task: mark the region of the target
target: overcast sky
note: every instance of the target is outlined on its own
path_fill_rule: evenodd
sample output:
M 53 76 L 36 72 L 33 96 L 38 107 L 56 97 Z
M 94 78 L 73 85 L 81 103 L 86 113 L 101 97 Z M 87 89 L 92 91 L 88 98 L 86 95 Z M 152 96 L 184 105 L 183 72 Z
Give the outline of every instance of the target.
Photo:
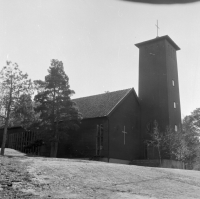
M 200 107 L 200 3 L 196 3 L 180 5 L 156 5 L 144 4 L 115 0 L 6 0 L 0 0 L 0 67 L 4 66 L 7 59 L 17 63 L 23 72 L 27 72 L 32 80 L 40 79 L 44 80 L 51 59 L 56 59 L 63 61 L 66 74 L 69 76 L 71 88 L 76 92 L 73 98 L 86 96 L 133 87 L 138 93 L 138 74 L 139 50 L 134 44 L 151 39 L 156 38 L 156 21 L 159 20 L 159 36 L 169 35 L 181 49 L 177 53 L 179 77 L 180 99 L 182 112 L 182 116 L 188 115 L 193 110 Z

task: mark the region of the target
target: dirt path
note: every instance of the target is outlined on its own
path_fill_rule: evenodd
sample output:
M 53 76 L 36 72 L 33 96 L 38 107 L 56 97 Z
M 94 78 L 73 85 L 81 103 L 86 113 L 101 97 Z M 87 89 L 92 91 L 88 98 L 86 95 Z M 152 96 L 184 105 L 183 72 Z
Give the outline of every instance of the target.
M 120 199 L 124 198 L 145 199 L 165 198 L 172 199 L 181 199 L 200 198 L 200 171 L 192 171 L 172 169 L 151 168 L 147 167 L 131 166 L 127 165 L 111 164 L 100 162 L 79 160 L 59 159 L 35 157 L 14 156 L 9 159 L 12 160 L 14 165 L 17 160 L 20 165 L 17 166 L 22 169 L 14 173 L 14 176 L 19 176 L 20 182 L 22 184 L 18 184 L 18 190 L 22 191 L 15 194 L 20 194 L 23 196 L 17 198 L 61 198 L 65 199 L 67 198 L 88 199 L 92 198 L 103 199 Z M 15 197 L 4 197 L 7 199 Z M 4 161 L 3 165 L 8 164 Z
M 41 197 L 58 198 L 98 198 L 102 199 L 111 198 L 115 199 L 120 198 L 132 198 L 136 199 L 157 198 L 182 198 L 180 199 L 199 198 L 200 194 L 200 173 L 197 171 L 192 171 L 169 169 L 165 169 L 142 167 L 97 162 L 78 160 L 55 159 L 47 158 L 30 158 L 28 159 L 22 159 L 23 162 L 29 165 L 28 170 L 31 174 L 35 176 L 35 179 L 41 183 L 40 187 L 43 187 L 39 193 Z
M 41 198 L 35 194 L 37 191 L 37 182 L 34 183 L 32 180 L 33 176 L 27 171 L 27 165 L 22 163 L 20 160 L 23 158 L 27 158 L 22 154 L 18 154 L 13 151 L 8 151 L 11 152 L 8 156 L 0 156 L 0 198 L 3 199 L 24 199 Z

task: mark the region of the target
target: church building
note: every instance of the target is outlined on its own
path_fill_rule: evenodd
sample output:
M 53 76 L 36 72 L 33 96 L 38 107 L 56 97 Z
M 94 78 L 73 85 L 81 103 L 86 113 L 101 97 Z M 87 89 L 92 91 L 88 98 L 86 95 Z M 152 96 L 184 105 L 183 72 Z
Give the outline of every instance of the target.
M 136 44 L 139 49 L 139 96 L 136 95 L 134 88 L 127 89 L 113 92 L 108 92 L 103 94 L 74 99 L 80 111 L 83 115 L 83 119 L 79 130 L 75 132 L 70 132 L 67 140 L 63 141 L 59 144 L 58 157 L 94 158 L 103 161 L 109 162 L 128 163 L 135 159 L 142 159 L 149 158 L 147 148 L 144 141 L 148 138 L 147 130 L 147 126 L 151 126 L 156 119 L 159 126 L 160 131 L 164 132 L 168 125 L 176 132 L 181 126 L 181 113 L 179 92 L 178 75 L 176 50 L 181 50 L 172 39 L 168 35 L 160 37 L 154 39 Z
M 140 151 L 141 142 L 140 125 L 140 106 L 138 98 L 133 88 L 128 89 L 87 97 L 80 98 L 74 100 L 79 108 L 80 111 L 83 115 L 83 119 L 79 130 L 70 132 L 69 131 L 67 140 L 59 143 L 58 157 L 63 157 L 92 158 L 108 162 L 121 162 L 128 163 L 128 160 L 137 159 L 141 156 Z
M 120 163 L 129 163 L 133 160 L 144 159 L 157 159 L 156 155 L 151 153 L 150 149 L 146 146 L 145 141 L 149 138 L 147 128 L 151 128 L 156 119 L 160 131 L 164 132 L 169 125 L 175 133 L 181 126 L 181 113 L 179 91 L 177 60 L 176 51 L 181 50 L 172 39 L 166 35 L 134 45 L 139 48 L 139 87 L 138 96 L 133 88 L 112 92 L 75 99 L 74 100 L 83 116 L 80 127 L 77 131 L 67 131 L 67 139 L 61 139 L 58 146 L 58 153 L 57 157 L 70 158 L 80 158 L 93 159 L 107 162 Z M 13 127 L 8 134 L 7 146 L 18 150 L 22 149 L 25 144 L 29 145 L 39 141 L 35 132 L 17 130 Z M 42 155 L 50 155 L 50 149 L 46 149 L 46 152 Z M 0 141 L 2 141 L 2 132 L 0 128 Z M 25 150 L 33 150 L 29 148 Z

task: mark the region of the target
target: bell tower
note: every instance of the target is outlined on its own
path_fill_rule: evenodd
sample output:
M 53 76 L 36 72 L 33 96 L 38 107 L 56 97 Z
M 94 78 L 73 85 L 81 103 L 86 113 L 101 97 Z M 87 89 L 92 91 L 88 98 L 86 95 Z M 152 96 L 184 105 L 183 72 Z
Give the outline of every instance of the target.
M 146 41 L 141 43 L 135 44 L 139 49 L 139 97 L 141 104 L 141 128 L 143 140 L 145 140 L 147 135 L 147 125 L 152 122 L 156 120 L 161 131 L 165 131 L 166 127 L 169 126 L 175 131 L 177 131 L 181 124 L 181 113 L 179 91 L 178 73 L 177 64 L 177 60 L 176 51 L 181 50 L 170 37 L 166 35 L 167 36 L 158 37 L 154 39 Z

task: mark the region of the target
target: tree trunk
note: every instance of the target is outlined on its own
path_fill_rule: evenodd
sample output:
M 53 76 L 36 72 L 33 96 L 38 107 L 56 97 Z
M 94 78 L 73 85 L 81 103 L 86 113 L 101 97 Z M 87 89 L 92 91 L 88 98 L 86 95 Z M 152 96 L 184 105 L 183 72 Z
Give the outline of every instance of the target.
M 5 152 L 5 149 L 7 137 L 7 130 L 10 114 L 10 110 L 11 102 L 11 98 L 8 105 L 8 107 L 7 116 L 5 120 L 4 132 L 3 137 L 1 148 L 1 155 L 3 156 Z M 12 98 L 12 95 L 11 96 Z
M 55 130 L 54 139 L 51 144 L 51 152 L 50 156 L 53 157 L 57 157 L 58 145 L 59 137 L 58 133 L 59 135 L 58 128 L 58 121 L 56 121 Z
M 10 116 L 11 107 L 12 99 L 13 85 L 12 76 L 11 78 L 11 84 L 9 98 L 9 102 L 7 108 L 7 114 L 5 122 L 4 131 L 2 143 L 1 150 L 1 155 L 4 155 L 6 143 L 7 135 L 7 129 Z
M 6 116 L 5 126 L 4 127 L 4 131 L 2 143 L 1 148 L 1 154 L 3 157 L 5 150 L 6 143 L 7 137 L 7 132 L 8 122 L 9 118 L 7 117 Z
M 51 144 L 51 148 L 50 157 L 57 157 L 58 145 L 58 141 L 54 140 L 56 141 L 52 141 Z
M 161 158 L 160 147 L 158 146 L 159 159 L 160 163 L 160 168 L 161 166 L 162 162 L 161 164 Z

